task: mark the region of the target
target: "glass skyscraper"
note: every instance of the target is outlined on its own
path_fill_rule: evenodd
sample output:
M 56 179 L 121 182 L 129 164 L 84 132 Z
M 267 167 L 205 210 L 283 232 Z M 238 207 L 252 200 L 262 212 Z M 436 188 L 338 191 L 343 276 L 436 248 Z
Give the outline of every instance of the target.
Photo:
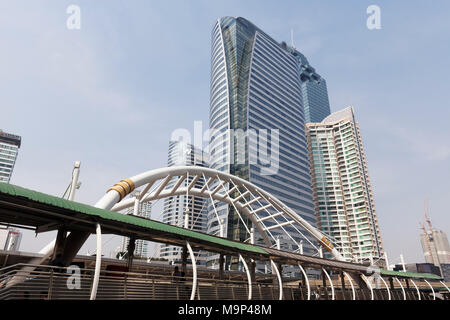
M 222 171 L 238 176 L 251 182 L 274 195 L 295 211 L 312 225 L 316 225 L 314 210 L 306 136 L 301 82 L 302 68 L 296 51 L 284 43 L 280 44 L 250 22 L 243 18 L 223 17 L 216 22 L 212 33 L 211 68 L 210 127 L 212 134 L 209 148 L 210 156 L 210 167 Z M 208 212 L 208 233 L 219 234 L 219 218 L 225 227 L 225 236 L 242 242 L 248 239 L 248 234 L 233 207 L 225 204 L 217 204 L 218 220 L 210 205 Z M 295 244 L 284 242 L 282 248 L 287 250 L 297 249 Z M 297 241 L 301 240 L 291 227 L 285 228 Z M 314 252 L 311 245 L 305 244 L 304 249 L 305 254 Z
M 369 177 L 366 158 L 358 123 L 355 120 L 352 106 L 332 114 L 319 123 L 310 123 L 306 125 L 307 131 L 314 195 L 315 207 L 319 228 L 333 239 L 336 247 L 347 260 L 356 260 L 376 258 L 382 258 L 384 254 L 371 184 Z
M 305 122 L 305 123 L 316 122 L 320 122 L 330 114 L 330 108 L 327 87 L 325 79 L 323 79 L 309 63 L 307 59 L 303 54 L 296 50 L 292 53 L 296 56 L 300 64 L 300 75 Z

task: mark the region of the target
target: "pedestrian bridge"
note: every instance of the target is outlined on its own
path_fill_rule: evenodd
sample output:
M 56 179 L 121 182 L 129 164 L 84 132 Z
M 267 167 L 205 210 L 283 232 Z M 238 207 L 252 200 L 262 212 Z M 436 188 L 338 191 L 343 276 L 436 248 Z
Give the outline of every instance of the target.
M 42 251 L 43 255 L 23 264 L 12 265 L 0 270 L 0 298 L 35 297 L 35 291 L 48 298 L 113 299 L 143 298 L 160 299 L 317 299 L 432 299 L 448 297 L 449 288 L 438 276 L 427 274 L 414 274 L 389 271 L 343 260 L 332 240 L 311 225 L 273 196 L 244 180 L 215 170 L 196 167 L 172 167 L 149 171 L 121 181 L 108 190 L 106 194 L 95 206 L 91 206 L 59 198 L 8 184 L 0 183 L 0 224 L 29 228 L 39 233 L 58 229 L 57 239 Z M 249 238 L 248 243 L 225 239 L 220 231 L 218 235 L 210 235 L 136 216 L 120 213 L 142 202 L 157 200 L 178 195 L 202 197 L 213 202 L 223 202 L 233 207 L 243 223 L 248 218 L 252 225 L 245 225 Z M 128 260 L 128 271 L 115 274 L 102 263 L 101 234 L 114 234 L 128 237 L 133 240 L 140 239 L 184 247 L 183 266 L 186 276 L 182 281 L 174 281 L 169 272 L 149 273 L 134 272 L 132 254 Z M 94 269 L 80 269 L 80 289 L 68 289 L 67 280 L 70 275 L 66 272 L 82 245 L 91 234 L 97 234 L 97 253 Z M 226 279 L 222 258 L 219 270 L 201 270 L 197 265 L 194 253 L 196 249 L 235 258 L 242 267 L 241 279 Z M 328 251 L 332 259 L 326 259 L 320 254 L 313 256 L 303 254 L 302 243 L 295 242 L 299 249 L 293 252 L 282 251 L 274 231 L 288 235 L 287 226 L 294 229 L 315 247 L 319 243 L 318 254 L 323 249 Z M 287 266 L 296 266 L 302 271 L 302 279 L 297 281 L 283 277 L 283 269 Z M 273 274 L 268 278 L 255 271 L 256 262 L 266 263 Z M 323 275 L 321 280 L 310 279 L 307 271 L 315 269 Z M 255 245 L 253 226 L 263 239 L 263 245 Z M 137 197 L 123 199 L 138 187 L 144 188 Z M 61 253 L 60 266 L 50 266 L 57 253 Z M 48 289 L 38 286 L 47 283 Z M 189 218 L 189 211 L 187 207 L 186 222 Z

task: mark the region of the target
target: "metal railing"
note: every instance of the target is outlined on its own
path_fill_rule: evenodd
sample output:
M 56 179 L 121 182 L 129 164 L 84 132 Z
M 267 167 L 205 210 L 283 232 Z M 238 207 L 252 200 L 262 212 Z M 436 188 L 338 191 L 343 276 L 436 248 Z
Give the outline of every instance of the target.
M 22 264 L 16 264 L 0 270 L 0 300 L 7 299 L 44 299 L 89 300 L 94 276 L 94 270 L 77 268 L 74 274 L 73 269 L 51 266 L 42 266 Z M 140 299 L 188 300 L 191 294 L 193 277 L 189 274 L 185 277 L 175 277 L 169 274 L 159 273 L 130 272 L 101 270 L 97 295 L 97 299 L 105 300 L 118 299 Z M 228 280 L 216 279 L 200 274 L 198 278 L 198 285 L 194 299 L 205 300 L 244 300 L 248 299 L 249 288 L 247 280 Z M 279 298 L 279 290 L 278 283 L 255 281 L 252 286 L 252 300 L 274 300 Z M 283 298 L 289 300 L 307 300 L 307 290 L 305 286 L 283 284 Z M 321 281 L 311 281 L 311 300 L 332 300 L 329 283 L 327 286 L 320 285 Z M 334 282 L 335 300 L 351 300 L 353 296 L 352 290 L 346 285 L 345 289 L 339 286 L 338 282 Z M 368 288 L 355 286 L 355 300 L 370 300 L 372 296 Z M 388 300 L 389 295 L 386 289 L 374 289 L 374 300 Z M 391 300 L 403 300 L 403 291 L 399 288 L 390 289 Z M 405 289 L 407 299 L 418 300 L 416 289 Z M 426 287 L 420 284 L 421 296 L 422 300 L 431 299 Z M 33 267 L 35 270 L 26 270 L 26 267 Z

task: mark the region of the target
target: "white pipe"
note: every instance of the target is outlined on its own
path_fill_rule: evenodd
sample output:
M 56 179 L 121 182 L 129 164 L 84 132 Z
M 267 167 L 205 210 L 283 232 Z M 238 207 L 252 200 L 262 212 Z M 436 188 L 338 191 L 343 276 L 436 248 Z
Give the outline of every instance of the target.
M 301 271 L 306 282 L 307 288 L 307 300 L 310 300 L 311 294 L 310 285 L 309 280 L 305 271 L 301 264 L 298 264 L 299 267 Z
M 391 295 L 389 287 L 385 280 L 384 280 L 382 276 L 378 277 L 381 279 L 385 286 L 387 290 L 388 294 L 388 300 L 391 300 Z
M 97 241 L 96 258 L 95 270 L 92 288 L 90 299 L 91 300 L 95 300 L 96 298 L 100 275 L 101 266 L 102 250 L 102 243 L 101 228 L 100 224 L 97 223 L 96 232 Z
M 351 278 L 348 273 L 344 271 L 344 273 L 343 271 L 344 276 L 348 278 L 352 289 L 352 300 L 356 300 L 356 294 L 352 279 Z
M 404 272 L 406 272 L 406 269 L 403 255 L 401 253 L 400 256 L 400 260 L 402 265 L 403 271 Z
M 327 271 L 323 268 L 322 269 L 322 270 L 328 279 L 329 280 L 332 293 L 332 299 L 330 300 L 335 300 L 335 295 L 334 286 L 332 282 L 331 278 Z
M 172 167 L 157 169 L 145 172 L 132 177 L 129 179 L 134 182 L 136 189 L 146 183 L 153 182 L 166 177 L 168 175 L 173 176 L 184 175 L 188 170 L 191 175 L 203 175 L 210 177 L 219 177 L 221 180 L 228 181 L 232 179 L 234 183 L 249 188 L 250 190 L 260 194 L 270 203 L 281 209 L 289 217 L 295 221 L 304 228 L 315 238 L 321 241 L 324 236 L 318 229 L 314 227 L 293 210 L 285 205 L 278 199 L 264 190 L 262 190 L 253 184 L 241 178 L 209 168 L 190 166 L 176 166 Z M 331 253 L 337 260 L 344 261 L 345 260 L 336 248 L 332 248 Z M 119 197 L 118 193 L 112 189 L 109 193 L 114 193 Z M 102 204 L 107 202 L 105 199 L 106 195 L 102 199 Z M 110 205 L 112 206 L 118 201 L 116 201 Z
M 248 281 L 249 290 L 248 295 L 248 300 L 251 300 L 252 298 L 252 282 L 251 277 L 248 266 L 245 260 L 242 256 L 243 255 L 239 254 L 239 260 L 242 262 L 247 275 Z
M 390 270 L 389 264 L 388 257 L 386 252 L 384 252 L 384 256 L 386 265 L 386 270 Z
M 134 202 L 133 213 L 134 214 L 132 215 L 139 216 L 139 208 L 140 200 L 140 196 L 139 192 L 136 192 Z
M 411 278 L 410 282 L 411 281 L 415 288 L 417 292 L 419 302 L 421 300 L 421 296 L 419 288 L 417 286 L 413 280 Z
M 273 260 L 271 259 L 270 261 L 273 269 L 275 270 L 278 279 L 279 285 L 279 300 L 283 300 L 283 289 L 281 276 L 277 267 Z
M 439 282 L 450 292 L 450 290 L 448 286 L 442 281 Z
M 434 289 L 429 282 L 425 279 L 424 280 L 428 285 L 431 289 L 433 294 L 433 300 L 436 300 L 436 297 Z
M 404 300 L 407 300 L 406 293 L 402 284 L 400 280 L 396 277 L 394 277 L 394 278 L 400 286 L 403 294 Z
M 371 300 L 374 300 L 375 297 L 374 296 L 373 288 L 368 278 L 363 274 L 361 274 L 361 276 L 366 283 L 369 288 L 369 289 L 371 293 Z
M 71 187 L 68 200 L 74 201 L 73 200 L 75 196 L 75 191 L 77 186 L 80 168 L 80 161 L 76 161 L 74 165 L 73 174 L 72 178 Z
M 197 288 L 197 268 L 195 256 L 191 246 L 190 246 L 189 242 L 186 242 L 186 245 L 189 252 L 192 264 L 193 276 L 193 281 L 191 295 L 190 300 L 194 300 Z

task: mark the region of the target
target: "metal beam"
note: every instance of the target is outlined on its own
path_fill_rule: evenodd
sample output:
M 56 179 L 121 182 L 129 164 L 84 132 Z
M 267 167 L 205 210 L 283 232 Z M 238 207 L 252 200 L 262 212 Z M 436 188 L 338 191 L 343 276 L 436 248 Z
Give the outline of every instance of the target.
M 189 252 L 190 257 L 191 259 L 193 274 L 193 281 L 191 295 L 190 300 L 194 300 L 197 288 L 197 268 L 195 256 L 191 246 L 188 241 L 187 243 L 186 241 L 186 246 Z
M 345 277 L 347 277 L 350 283 L 352 290 L 352 300 L 356 300 L 356 294 L 353 282 L 351 278 L 348 273 L 344 271 L 343 273 Z
M 307 300 L 310 300 L 311 296 L 311 292 L 309 280 L 305 271 L 302 265 L 300 264 L 298 264 L 299 267 L 303 275 L 304 280 L 305 279 L 307 287 Z
M 102 245 L 101 228 L 100 224 L 97 224 L 96 229 L 97 246 L 96 253 L 96 257 L 95 270 L 92 288 L 91 293 L 90 300 L 94 300 L 96 299 L 97 291 L 100 275 L 101 265 L 102 249 Z
M 247 264 L 245 260 L 242 256 L 243 255 L 239 254 L 239 259 L 243 264 L 246 274 L 247 274 L 249 290 L 248 293 L 248 300 L 251 300 L 252 298 L 252 281 L 249 269 Z
M 275 270 L 278 279 L 279 287 L 279 300 L 283 300 L 283 290 L 282 279 L 279 271 L 276 265 L 272 259 L 270 260 L 272 268 Z
M 394 277 L 394 278 L 400 286 L 403 294 L 404 300 L 407 300 L 406 293 L 404 288 L 400 280 L 396 277 Z

